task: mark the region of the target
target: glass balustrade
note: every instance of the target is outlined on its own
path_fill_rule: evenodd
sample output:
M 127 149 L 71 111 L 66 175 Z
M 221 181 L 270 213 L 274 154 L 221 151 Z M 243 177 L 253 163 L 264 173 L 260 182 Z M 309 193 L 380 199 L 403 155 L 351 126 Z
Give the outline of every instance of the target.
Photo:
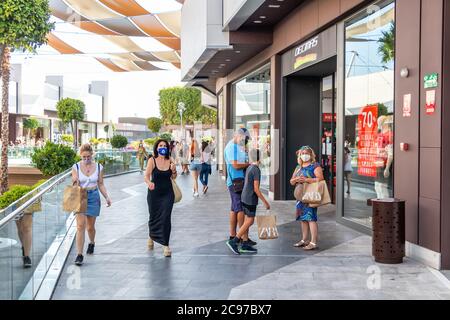
M 66 186 L 71 185 L 71 178 L 70 169 L 64 173 L 50 179 L 27 195 L 0 211 L 0 300 L 34 299 L 55 257 L 54 248 L 64 237 L 70 226 L 68 222 L 71 214 L 62 210 L 63 193 Z M 136 157 L 136 151 L 102 150 L 96 152 L 96 160 L 104 166 L 104 176 L 131 172 L 139 169 L 139 163 Z M 22 210 L 18 210 L 23 204 L 37 196 L 39 197 Z M 24 256 L 30 256 L 31 265 L 27 269 L 24 264 Z

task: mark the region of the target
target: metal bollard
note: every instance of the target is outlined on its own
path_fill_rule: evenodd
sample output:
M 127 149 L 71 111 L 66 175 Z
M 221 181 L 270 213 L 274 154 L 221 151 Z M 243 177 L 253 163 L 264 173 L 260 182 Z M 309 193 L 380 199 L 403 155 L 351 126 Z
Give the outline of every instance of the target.
M 376 262 L 386 264 L 397 264 L 402 263 L 405 256 L 405 201 L 397 199 L 387 198 L 389 199 L 373 199 L 367 202 L 373 207 L 373 217 L 372 222 L 373 226 L 372 249 L 372 253 Z

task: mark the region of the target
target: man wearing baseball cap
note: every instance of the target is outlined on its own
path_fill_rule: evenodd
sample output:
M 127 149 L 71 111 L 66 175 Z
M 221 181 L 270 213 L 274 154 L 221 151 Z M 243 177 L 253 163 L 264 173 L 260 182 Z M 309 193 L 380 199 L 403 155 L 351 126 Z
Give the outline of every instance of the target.
M 234 239 L 236 235 L 236 230 L 238 225 L 241 226 L 244 220 L 244 212 L 241 200 L 241 196 L 245 175 L 245 171 L 249 166 L 248 158 L 246 150 L 246 146 L 251 138 L 249 131 L 245 128 L 241 128 L 236 131 L 232 140 L 227 145 L 224 151 L 225 162 L 227 169 L 227 185 L 230 195 L 231 200 L 230 223 L 230 239 Z M 249 239 L 249 244 L 256 245 L 256 242 Z

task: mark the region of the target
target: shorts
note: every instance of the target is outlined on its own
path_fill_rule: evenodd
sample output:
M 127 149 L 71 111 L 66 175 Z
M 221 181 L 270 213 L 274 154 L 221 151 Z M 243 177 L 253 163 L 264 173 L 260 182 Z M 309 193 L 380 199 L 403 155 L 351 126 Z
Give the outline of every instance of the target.
M 196 171 L 200 172 L 202 168 L 202 164 L 194 162 L 193 161 L 190 165 L 190 170 L 192 171 Z
M 228 189 L 230 194 L 231 200 L 231 211 L 235 213 L 241 212 L 245 211 L 243 209 L 243 206 L 241 200 L 241 193 L 236 193 L 232 190 L 232 186 L 231 185 Z
M 248 205 L 244 203 L 242 203 L 243 208 L 244 210 L 244 214 L 249 217 L 255 217 L 256 215 L 256 213 L 257 205 Z

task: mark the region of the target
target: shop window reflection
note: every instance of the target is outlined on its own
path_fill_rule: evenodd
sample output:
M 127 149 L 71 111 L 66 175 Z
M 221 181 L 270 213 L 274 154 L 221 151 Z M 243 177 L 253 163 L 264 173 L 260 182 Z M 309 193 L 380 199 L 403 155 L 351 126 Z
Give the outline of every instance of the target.
M 343 217 L 371 228 L 372 222 L 372 208 L 367 206 L 367 199 L 393 197 L 393 167 L 394 155 L 393 151 L 394 125 L 394 72 L 395 52 L 394 48 L 395 32 L 395 4 L 392 0 L 375 3 L 346 24 L 346 41 L 345 116 L 344 169 L 344 185 L 345 195 Z
M 248 129 L 252 137 L 252 141 L 249 148 L 257 148 L 261 150 L 261 187 L 267 190 L 269 189 L 270 157 L 271 140 L 270 133 L 270 66 L 268 65 L 255 72 L 251 73 L 243 79 L 233 85 L 233 103 L 234 127 L 235 129 L 244 127 Z

